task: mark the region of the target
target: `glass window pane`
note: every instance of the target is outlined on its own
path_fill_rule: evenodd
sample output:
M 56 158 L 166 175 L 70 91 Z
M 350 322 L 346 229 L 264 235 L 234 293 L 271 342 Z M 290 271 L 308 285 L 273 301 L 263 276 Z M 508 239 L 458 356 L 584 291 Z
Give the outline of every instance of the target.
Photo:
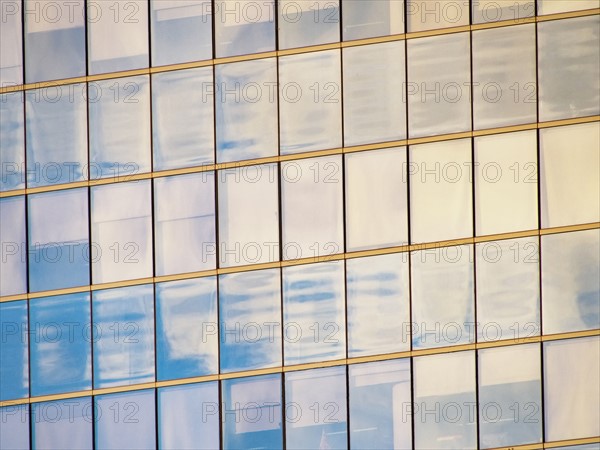
M 2 247 L 2 260 L 0 264 L 0 295 L 5 296 L 25 293 L 27 290 L 27 260 L 25 210 L 25 196 L 17 196 L 0 199 L 0 240 Z
M 148 179 L 136 182 L 115 184 L 93 187 L 91 191 L 92 212 L 91 216 L 92 226 L 92 245 L 91 252 L 93 284 L 111 282 L 120 280 L 142 278 L 152 275 L 152 228 L 151 205 L 151 187 Z
M 35 396 L 87 390 L 92 388 L 91 371 L 91 309 L 89 293 L 77 293 L 68 295 L 33 299 L 30 300 L 30 327 L 31 395 Z
M 552 441 L 595 436 L 600 435 L 600 411 L 598 407 L 600 400 L 600 371 L 598 354 L 600 354 L 600 339 L 597 335 L 593 337 L 554 341 L 544 343 L 544 379 L 545 435 L 546 441 Z
M 344 100 L 344 144 L 347 146 L 406 139 L 406 104 L 404 95 L 405 77 L 405 41 L 387 43 L 347 48 L 343 50 Z M 354 0 L 349 3 L 359 3 Z
M 35 403 L 31 405 L 32 415 L 32 437 L 34 448 L 51 450 L 60 449 L 84 450 L 93 448 L 93 435 L 92 426 L 93 418 L 91 397 L 80 397 L 72 399 Z
M 55 184 L 75 182 L 87 179 L 87 129 L 86 84 L 75 84 L 35 90 L 26 91 L 27 133 L 27 163 L 28 187 L 35 187 Z
M 156 266 L 156 272 L 157 276 L 206 270 L 215 268 L 216 262 L 215 254 L 216 248 L 215 221 L 214 172 L 203 172 L 192 174 L 154 179 L 155 252 Z
M 346 337 L 344 284 L 344 261 L 330 262 L 283 268 L 284 332 L 284 357 L 285 365 L 298 364 L 319 361 L 333 360 L 346 357 Z
M 348 336 L 348 357 L 354 357 L 405 351 L 410 350 L 410 338 L 409 285 L 408 258 L 407 253 L 394 254 L 364 258 L 348 259 L 346 263 Z
M 26 0 L 24 5 L 25 11 L 25 33 L 26 83 L 32 83 L 47 80 L 51 80 L 82 76 L 86 75 L 85 30 L 84 22 L 85 12 L 85 2 L 81 0 L 75 0 L 67 2 L 51 2 L 39 0 Z
M 4 449 L 19 450 L 30 450 L 29 435 L 29 404 L 16 405 L 0 407 L 0 448 Z
M 110 450 L 132 449 L 151 450 L 156 448 L 155 429 L 155 394 L 153 389 L 123 393 L 95 396 L 95 447 Z
M 462 26 L 469 24 L 469 2 L 461 2 L 450 0 L 407 0 L 407 19 L 409 32 L 415 32 L 433 29 Z
M 201 383 L 163 388 L 158 390 L 158 424 L 159 448 L 166 450 L 211 450 L 219 448 L 219 399 L 217 382 Z
M 0 87 L 14 85 L 23 83 L 23 74 L 22 23 L 21 16 L 22 0 L 0 0 L 0 6 L 2 13 L 2 26 L 0 30 Z
M 24 106 L 23 102 L 24 96 L 22 92 L 15 92 L 1 95 L 0 96 L 0 115 L 2 119 L 0 122 L 0 191 L 17 189 L 21 189 L 25 187 L 24 113 Z
M 413 243 L 419 243 L 470 237 L 473 232 L 472 208 L 471 139 L 462 139 L 443 142 L 409 146 L 410 213 L 411 239 Z
M 278 172 L 276 164 L 268 164 L 220 170 L 218 174 L 219 209 L 220 267 L 226 267 L 269 262 L 279 260 L 279 205 Z
M 477 424 L 475 365 L 474 352 L 468 351 L 446 354 L 424 356 L 414 358 L 414 396 L 413 415 L 415 435 L 415 448 L 430 449 L 477 449 Z
M 539 79 L 539 121 L 547 121 L 600 114 L 600 52 L 598 52 L 598 41 L 600 37 L 600 16 L 594 16 L 543 22 L 538 25 Z M 567 80 L 577 80 L 576 84 Z M 572 33 L 575 28 L 578 33 Z
M 598 276 L 600 272 L 600 229 L 542 236 L 542 292 L 543 330 L 544 334 L 551 334 L 600 328 L 600 280 Z
M 341 92 L 341 75 L 340 50 L 327 51 L 287 56 L 279 59 L 280 131 L 280 154 L 287 154 L 341 147 L 342 143 Z
M 216 57 L 223 57 L 254 53 L 265 52 L 275 50 L 275 15 L 274 0 L 266 0 L 259 2 L 247 0 L 214 0 L 215 46 Z
M 133 77 L 107 80 L 90 83 L 88 87 L 89 105 L 90 155 L 90 179 L 94 179 L 112 177 L 116 178 L 137 173 L 149 172 L 151 167 L 150 134 L 150 111 L 149 80 L 148 76 Z
M 121 71 L 148 67 L 148 2 L 144 0 L 130 0 L 126 2 L 89 2 L 87 7 L 88 41 L 88 65 L 90 74 Z
M 472 2 L 472 19 L 474 24 L 490 22 L 495 22 L 507 20 L 517 20 L 535 16 L 535 0 L 478 0 Z
M 300 160 L 281 164 L 282 218 L 283 259 L 287 260 L 335 254 L 343 252 L 344 242 L 342 191 L 343 189 L 341 156 L 326 157 Z
M 347 405 L 346 382 L 346 366 L 335 367 L 285 373 L 285 384 L 286 406 L 285 410 L 286 430 L 286 449 L 304 450 L 308 448 L 347 449 Z
M 478 236 L 534 229 L 538 228 L 537 155 L 537 134 L 535 130 L 515 133 L 507 133 L 474 138 L 475 178 L 475 228 Z
M 192 377 L 218 373 L 217 296 L 216 277 L 202 278 L 156 284 L 156 324 L 157 380 L 163 380 Z
M 222 381 L 223 407 L 223 448 L 232 449 L 250 448 L 271 449 L 283 449 L 281 374 L 259 376 L 235 379 L 227 379 Z
M 2 332 L 2 339 L 0 343 L 0 401 L 27 397 L 29 393 L 28 340 L 28 331 L 27 301 L 0 302 L 0 328 Z
M 510 240 L 494 241 L 476 244 L 477 307 L 478 341 L 489 341 L 505 339 L 520 339 L 540 335 L 539 254 L 539 242 L 537 237 Z
M 214 163 L 214 138 L 213 95 L 212 91 L 213 74 L 211 66 L 192 69 L 161 73 L 152 75 L 152 114 L 153 136 L 153 160 L 154 170 L 164 170 L 195 166 Z
M 212 55 L 212 15 L 211 0 L 151 0 L 151 11 L 152 65 L 158 66 L 210 59 Z
M 408 217 L 406 167 L 406 147 L 354 153 L 345 155 L 346 232 L 347 250 L 351 251 L 382 247 L 392 247 L 406 244 L 408 240 Z
M 537 114 L 536 61 L 536 48 L 535 23 L 520 26 L 474 31 L 472 40 L 473 62 L 474 129 L 481 129 L 536 122 Z M 518 49 L 519 57 L 515 58 L 515 49 Z
M 280 49 L 284 49 L 322 44 L 340 41 L 339 30 L 339 0 L 321 1 L 322 0 L 310 1 L 279 0 L 278 5 L 279 12 L 278 31 L 278 41 Z
M 479 421 L 480 444 L 481 448 L 493 448 L 542 442 L 542 422 L 540 344 L 530 344 L 482 350 L 478 352 Z
M 50 192 L 28 196 L 29 262 L 29 288 L 31 292 L 88 285 L 90 280 L 89 265 L 89 229 L 88 206 L 88 188 L 83 188 Z
M 154 297 L 152 284 L 97 291 L 93 292 L 92 302 L 93 326 L 94 388 L 101 388 L 115 386 L 136 384 L 154 381 Z
M 564 12 L 598 8 L 598 0 L 539 0 L 538 5 L 538 14 L 541 15 L 552 14 Z
M 229 372 L 281 366 L 281 285 L 279 269 L 272 269 L 224 275 L 219 276 L 219 301 L 221 372 Z
M 224 162 L 273 156 L 278 154 L 278 136 L 277 64 L 276 59 L 271 58 L 261 60 L 219 65 L 215 66 L 217 99 L 216 106 L 217 162 Z
M 408 56 L 408 85 L 407 89 L 409 110 L 409 136 L 412 138 L 433 135 L 453 133 L 470 130 L 471 122 L 470 85 L 471 81 L 470 68 L 470 50 L 469 33 L 458 33 L 447 35 L 408 40 L 407 44 Z M 423 3 L 430 4 L 429 0 Z
M 598 187 L 600 180 L 600 124 L 596 123 L 551 128 L 540 130 L 540 158 L 541 224 L 543 228 L 595 222 L 600 221 L 600 194 Z
M 412 449 L 412 426 L 410 410 L 411 398 L 411 380 L 410 359 L 400 359 L 389 361 L 349 365 L 350 436 L 351 448 L 380 450 L 385 449 Z
M 342 14 L 343 36 L 343 40 L 351 40 L 404 33 L 404 0 L 371 0 L 367 2 L 350 0 L 342 0 Z

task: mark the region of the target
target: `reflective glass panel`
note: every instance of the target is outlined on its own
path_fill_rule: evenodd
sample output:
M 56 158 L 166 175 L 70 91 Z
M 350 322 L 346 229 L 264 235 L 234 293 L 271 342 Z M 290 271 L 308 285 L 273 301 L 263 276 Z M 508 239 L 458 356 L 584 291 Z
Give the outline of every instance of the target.
M 154 381 L 154 297 L 152 284 L 97 291 L 93 292 L 92 303 L 92 311 L 94 323 L 94 340 L 93 344 L 94 388 L 100 388 L 123 385 L 128 385 Z
M 151 167 L 150 132 L 150 109 L 149 80 L 148 76 L 133 77 L 107 80 L 90 83 L 88 87 L 89 105 L 90 157 L 90 179 L 113 177 L 115 178 L 150 171 Z
M 157 275 L 164 275 L 197 271 L 215 268 L 216 261 L 215 254 L 216 247 L 215 224 L 214 171 L 154 179 L 155 258 Z
M 36 396 L 78 391 L 91 389 L 91 343 L 92 339 L 90 317 L 91 312 L 90 293 L 77 293 L 68 295 L 31 299 L 29 316 L 30 328 L 31 395 Z
M 408 243 L 408 217 L 406 167 L 406 147 L 347 154 L 345 164 L 346 239 L 348 251 L 362 250 L 371 248 L 388 247 L 402 245 Z
M 248 0 L 214 0 L 215 46 L 216 57 L 223 57 L 270 51 L 275 50 L 275 14 L 274 0 L 266 0 L 259 2 Z
M 543 330 L 544 334 L 551 334 L 600 328 L 600 281 L 599 277 L 600 269 L 600 229 L 584 231 L 565 233 L 542 236 L 542 292 Z
M 445 247 L 419 251 L 411 253 L 412 273 L 412 336 L 413 348 L 428 348 L 470 343 L 475 341 L 474 321 L 473 248 L 469 245 L 464 246 Z
M 286 429 L 286 449 L 304 450 L 308 448 L 341 449 L 347 449 L 347 404 L 346 381 L 346 366 L 291 372 L 285 374 L 285 383 L 286 405 L 285 411 Z
M 164 170 L 195 166 L 214 163 L 213 98 L 213 75 L 211 66 L 191 69 L 161 73 L 152 75 L 152 94 L 153 160 L 154 170 Z
M 225 267 L 268 262 L 279 260 L 279 205 L 278 172 L 276 164 L 269 164 L 227 169 L 218 172 L 219 212 L 220 266 Z
M 348 339 L 348 357 L 354 357 L 404 351 L 410 350 L 409 284 L 408 259 L 406 252 L 365 258 L 347 259 L 346 264 Z
M 211 450 L 219 448 L 219 399 L 217 382 L 201 383 L 169 387 L 158 390 L 158 430 L 159 448 L 167 450 Z
M 130 449 L 149 450 L 156 448 L 155 427 L 155 394 L 154 389 L 114 394 L 101 395 L 94 398 L 95 416 L 95 447 L 110 450 Z
M 222 381 L 223 412 L 223 448 L 232 449 L 250 448 L 271 449 L 283 449 L 283 443 L 281 374 L 268 375 L 234 379 L 227 379 Z
M 474 24 L 507 20 L 517 20 L 529 17 L 535 16 L 535 0 L 477 0 L 472 2 L 472 19 Z
M 80 397 L 72 399 L 33 403 L 31 407 L 32 413 L 32 438 L 34 448 L 51 450 L 60 449 L 84 450 L 93 448 L 93 435 L 92 426 L 93 418 L 91 397 Z
M 414 32 L 435 29 L 460 26 L 469 24 L 469 2 L 461 2 L 450 0 L 407 0 L 407 12 L 408 32 Z
M 26 263 L 27 259 L 25 211 L 25 205 L 24 196 L 0 198 L 0 240 L 2 247 L 2 259 L 0 265 L 0 295 L 5 296 L 23 293 L 27 291 L 27 267 Z
M 600 352 L 600 339 L 597 335 L 593 337 L 554 341 L 544 343 L 544 411 L 545 437 L 546 441 L 563 440 L 584 437 L 598 436 L 600 432 L 600 410 L 597 406 L 600 402 L 600 365 L 597 356 Z
M 341 147 L 342 143 L 341 92 L 341 75 L 340 54 L 338 50 L 326 51 L 280 57 L 279 63 L 280 129 L 280 154 L 287 154 Z
M 87 131 L 86 88 L 85 83 L 26 91 L 27 131 L 27 165 L 28 187 L 34 187 L 80 181 L 87 178 Z
M 336 42 L 340 40 L 339 13 L 339 0 L 296 1 L 292 0 L 278 0 L 279 15 L 278 26 L 278 43 L 280 49 L 284 49 Z
M 515 133 L 507 133 L 474 138 L 475 192 L 475 228 L 477 236 L 534 229 L 538 228 L 537 147 L 537 134 L 535 130 Z
M 81 0 L 75 0 L 67 2 L 53 2 L 38 0 L 25 0 L 25 43 L 26 83 L 32 83 L 42 81 L 84 76 L 86 72 L 85 35 L 85 2 Z
M 404 0 L 371 0 L 367 2 L 350 0 L 342 0 L 342 14 L 343 36 L 343 40 L 351 40 L 404 33 Z
M 22 0 L 0 0 L 0 6 L 2 13 L 2 26 L 0 29 L 0 87 L 22 84 L 23 80 L 23 70 L 22 23 L 21 16 Z
M 27 301 L 0 302 L 0 328 L 2 332 L 2 339 L 0 343 L 0 401 L 27 397 L 29 393 L 28 338 L 28 331 Z
M 130 0 L 126 2 L 88 2 L 87 7 L 88 45 L 88 65 L 90 74 L 120 71 L 148 67 L 148 2 L 144 0 Z
M 547 121 L 600 114 L 600 52 L 598 52 L 598 42 L 600 38 L 600 16 L 595 16 L 543 22 L 538 25 L 539 103 L 539 121 Z M 572 33 L 575 28 L 578 33 Z M 568 80 L 577 80 L 569 83 Z
M 25 164 L 24 133 L 24 116 L 23 93 L 19 92 L 0 95 L 0 115 L 2 119 L 0 122 L 0 191 L 16 189 L 21 189 L 25 187 Z
M 541 226 L 544 228 L 595 222 L 600 221 L 600 192 L 598 188 L 600 180 L 600 124 L 596 122 L 571 126 L 551 128 L 540 130 L 540 164 Z
M 215 66 L 217 100 L 216 101 L 217 162 L 224 162 L 273 156 L 278 154 L 278 127 L 277 63 L 275 58 L 219 65 Z
M 342 173 L 342 161 L 340 156 L 333 156 L 281 163 L 282 229 L 282 256 L 284 260 L 330 255 L 343 252 L 344 246 L 343 212 L 342 195 L 343 188 Z
M 418 243 L 469 237 L 473 232 L 472 208 L 471 139 L 462 139 L 443 142 L 409 146 L 409 163 L 411 239 L 413 243 Z
M 157 380 L 163 380 L 192 377 L 218 373 L 217 285 L 215 276 L 197 279 L 177 281 L 156 284 L 156 338 Z
M 29 404 L 22 404 L 3 407 L 0 407 L 0 448 L 4 449 L 19 450 L 30 450 L 29 435 Z
M 467 131 L 471 129 L 470 85 L 471 81 L 470 68 L 470 50 L 469 33 L 458 33 L 441 36 L 437 36 L 418 39 L 412 39 L 407 42 L 408 56 L 408 83 L 407 87 L 409 115 L 409 134 L 410 138 Z M 422 3 L 435 3 L 428 0 Z
M 137 182 L 113 184 L 93 187 L 91 191 L 91 202 L 92 240 L 91 255 L 93 280 L 94 284 L 130 279 L 142 278 L 152 275 L 152 228 L 151 205 L 151 188 L 149 180 L 135 181 Z
M 151 11 L 152 65 L 158 66 L 210 59 L 212 55 L 212 9 L 210 0 L 151 0 Z
M 538 5 L 538 14 L 541 15 L 572 11 L 598 8 L 598 0 L 539 0 Z
M 487 242 L 476 244 L 477 307 L 478 341 L 489 341 L 505 339 L 519 339 L 540 335 L 539 254 L 539 242 L 537 237 Z
M 378 142 L 406 139 L 406 105 L 404 92 L 405 76 L 405 41 L 394 42 L 347 48 L 343 50 L 344 100 L 344 142 L 346 146 Z
M 330 262 L 283 268 L 284 334 L 284 360 L 286 365 L 338 359 L 346 355 L 346 335 L 344 287 L 344 262 Z
M 224 275 L 219 276 L 220 359 L 221 372 L 228 372 L 281 366 L 281 302 L 280 273 L 279 269 L 272 269 Z
M 349 365 L 350 439 L 351 448 L 380 450 L 385 449 L 412 449 L 412 426 L 410 410 L 411 398 L 411 382 L 410 359 L 397 360 Z
M 474 129 L 481 129 L 536 122 L 537 112 L 536 66 L 536 46 L 535 23 L 520 26 L 474 31 L 472 40 L 473 66 Z M 519 57 L 515 59 L 515 49 L 519 50 Z
M 90 279 L 89 260 L 88 188 L 83 188 L 43 193 L 28 196 L 29 282 L 29 289 L 31 292 L 88 285 Z
M 414 393 L 413 417 L 415 434 L 414 439 L 415 448 L 429 449 L 477 449 L 477 416 L 475 366 L 474 351 L 461 352 L 417 357 L 413 359 Z

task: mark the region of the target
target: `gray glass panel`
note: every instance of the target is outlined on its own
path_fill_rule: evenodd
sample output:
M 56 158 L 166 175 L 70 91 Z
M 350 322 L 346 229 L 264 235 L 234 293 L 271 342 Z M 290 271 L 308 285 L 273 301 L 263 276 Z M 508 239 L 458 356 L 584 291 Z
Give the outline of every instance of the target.
M 324 0 L 309 1 L 279 0 L 278 5 L 279 14 L 278 29 L 278 41 L 280 49 L 284 49 L 329 43 L 339 41 L 339 0 Z
M 0 199 L 0 241 L 2 244 L 2 260 L 0 264 L 0 295 L 5 296 L 23 293 L 27 291 L 27 267 L 26 263 L 27 259 L 25 211 L 25 196 L 17 196 Z
M 0 401 L 27 397 L 29 393 L 28 337 L 27 328 L 28 323 L 27 308 L 27 301 L 16 301 L 12 302 L 0 303 L 0 325 L 2 332 L 2 339 L 0 343 Z
M 517 20 L 535 16 L 535 0 L 477 0 L 472 2 L 472 19 L 474 24 L 507 20 Z M 550 0 L 553 2 L 556 0 Z
M 461 26 L 469 24 L 469 2 L 462 2 L 451 0 L 407 0 L 407 16 L 408 32 L 414 32 L 435 29 Z
M 404 0 L 371 0 L 367 2 L 351 0 L 342 0 L 342 14 L 343 36 L 343 40 L 351 40 L 404 33 Z
M 91 397 L 78 397 L 71 399 L 36 403 L 32 404 L 32 439 L 34 448 L 51 450 L 60 449 L 84 450 L 93 448 L 93 433 L 92 426 L 93 418 Z
M 23 92 L 14 92 L 12 93 L 0 95 L 0 115 L 2 119 L 0 122 L 0 191 L 25 188 L 25 184 L 24 113 Z
M 553 14 L 563 12 L 576 11 L 581 10 L 598 8 L 598 0 L 539 0 L 538 5 L 538 14 L 540 15 Z
M 0 0 L 0 6 L 2 13 L 2 26 L 0 29 L 0 87 L 22 84 L 23 80 L 23 70 L 22 25 L 22 0 Z
M 29 404 L 23 404 L 3 407 L 0 407 L 0 448 L 4 449 L 19 450 L 30 450 L 29 435 Z

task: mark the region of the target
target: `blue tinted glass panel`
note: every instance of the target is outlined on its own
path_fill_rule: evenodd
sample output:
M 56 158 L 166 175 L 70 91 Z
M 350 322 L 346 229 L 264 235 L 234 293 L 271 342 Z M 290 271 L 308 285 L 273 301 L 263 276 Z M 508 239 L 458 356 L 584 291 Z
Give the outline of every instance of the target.
M 236 379 L 223 380 L 222 384 L 223 404 L 223 448 L 232 449 L 248 448 L 283 449 L 282 422 L 282 405 L 281 374 L 261 376 Z
M 342 14 L 343 40 L 350 40 L 404 33 L 404 0 L 369 0 L 368 2 L 358 1 L 346 1 L 342 0 Z
M 0 191 L 16 189 L 20 189 L 25 187 L 25 164 L 23 99 L 24 97 L 22 92 L 14 92 L 12 93 L 0 95 L 0 115 L 2 119 L 0 122 Z
M 19 405 L 0 407 L 0 448 L 4 449 L 19 450 L 30 450 L 29 439 L 29 404 Z
M 158 380 L 192 377 L 218 373 L 218 340 L 216 282 L 214 277 L 196 279 L 156 284 L 156 341 Z
M 219 448 L 219 399 L 217 382 L 201 383 L 163 388 L 158 390 L 158 432 L 160 448 L 167 450 L 181 450 L 185 449 L 204 450 L 211 450 Z
M 99 388 L 135 384 L 154 381 L 154 302 L 152 285 L 142 285 L 138 286 L 99 291 L 94 291 L 92 305 L 94 341 L 93 353 L 94 359 L 94 388 Z
M 27 397 L 29 393 L 28 358 L 27 307 L 27 301 L 0 303 L 0 329 L 2 333 L 2 340 L 0 344 L 0 401 Z
M 92 427 L 93 417 L 91 397 L 79 397 L 73 399 L 34 403 L 31 408 L 33 421 L 32 432 L 32 437 L 34 448 L 52 450 L 58 449 L 71 450 L 93 449 L 93 434 Z
M 220 361 L 221 371 L 226 372 L 256 369 L 281 365 L 281 308 L 280 273 L 278 269 L 232 274 L 219 276 L 220 339 L 221 345 L 220 349 L 221 355 Z
M 1 5 L 3 14 L 2 25 L 0 29 L 0 86 L 2 87 L 19 84 L 23 82 L 23 75 L 22 60 L 23 56 L 22 39 L 22 0 L 17 1 L 2 0 Z
M 89 284 L 89 258 L 88 188 L 81 188 L 33 195 L 28 197 L 29 281 L 30 291 L 39 291 L 80 286 Z
M 0 199 L 0 241 L 2 244 L 2 260 L 0 264 L 0 295 L 4 296 L 17 294 L 26 292 L 27 288 L 26 243 L 25 205 L 24 196 L 17 196 Z
M 91 349 L 90 296 L 88 292 L 68 295 L 35 299 L 30 299 L 30 348 L 31 370 L 31 394 L 35 396 L 91 389 Z
M 339 13 L 339 0 L 309 1 L 280 0 L 278 4 L 279 16 L 278 28 L 279 48 L 284 49 L 335 42 L 340 40 Z

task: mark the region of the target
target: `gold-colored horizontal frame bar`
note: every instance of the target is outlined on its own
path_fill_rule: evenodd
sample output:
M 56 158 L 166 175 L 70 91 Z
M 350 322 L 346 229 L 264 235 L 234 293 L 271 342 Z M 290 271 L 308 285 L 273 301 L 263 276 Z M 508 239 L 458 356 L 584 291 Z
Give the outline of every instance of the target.
M 31 188 L 4 191 L 0 193 L 0 198 L 11 197 L 28 194 L 33 194 L 85 187 L 90 187 L 172 176 L 212 171 L 227 170 L 256 165 L 295 161 L 312 158 L 337 155 L 415 145 L 478 137 L 531 130 L 588 123 L 600 122 L 600 115 L 575 118 L 571 118 L 559 120 L 501 127 L 431 136 L 345 147 L 252 159 L 174 169 L 111 177 Z
M 562 447 L 569 446 L 573 446 L 598 443 L 600 442 L 600 437 L 590 437 L 588 438 L 582 438 L 566 440 L 547 442 L 543 442 L 531 444 L 519 445 L 504 447 L 489 448 L 486 450 L 538 450 Z
M 365 45 L 450 34 L 526 24 L 531 23 L 582 17 L 600 14 L 600 8 L 560 13 L 524 18 L 492 22 L 398 34 L 394 35 L 331 43 L 258 53 L 168 65 L 92 75 L 9 86 L 0 87 L 0 94 L 78 83 L 99 81 L 110 79 L 165 72 L 230 63 L 300 54 Z
M 207 277 L 226 274 L 279 268 L 367 257 L 418 251 L 464 245 L 469 245 L 497 241 L 589 230 L 600 229 L 600 222 L 512 232 L 423 243 L 342 253 L 297 259 L 219 268 L 201 271 L 112 282 L 60 289 L 19 294 L 0 297 L 0 303 L 85 292 L 142 285 Z
M 583 331 L 570 332 L 545 336 L 537 336 L 521 339 L 511 339 L 433 348 L 392 353 L 339 359 L 294 365 L 207 375 L 196 377 L 154 382 L 97 389 L 60 394 L 31 397 L 0 402 L 0 407 L 31 403 L 54 401 L 96 395 L 100 395 L 135 391 L 145 389 L 185 385 L 196 383 L 264 375 L 285 373 L 329 367 L 336 367 L 348 365 L 394 360 L 402 358 L 417 357 L 512 346 L 560 340 L 600 336 L 600 329 Z

